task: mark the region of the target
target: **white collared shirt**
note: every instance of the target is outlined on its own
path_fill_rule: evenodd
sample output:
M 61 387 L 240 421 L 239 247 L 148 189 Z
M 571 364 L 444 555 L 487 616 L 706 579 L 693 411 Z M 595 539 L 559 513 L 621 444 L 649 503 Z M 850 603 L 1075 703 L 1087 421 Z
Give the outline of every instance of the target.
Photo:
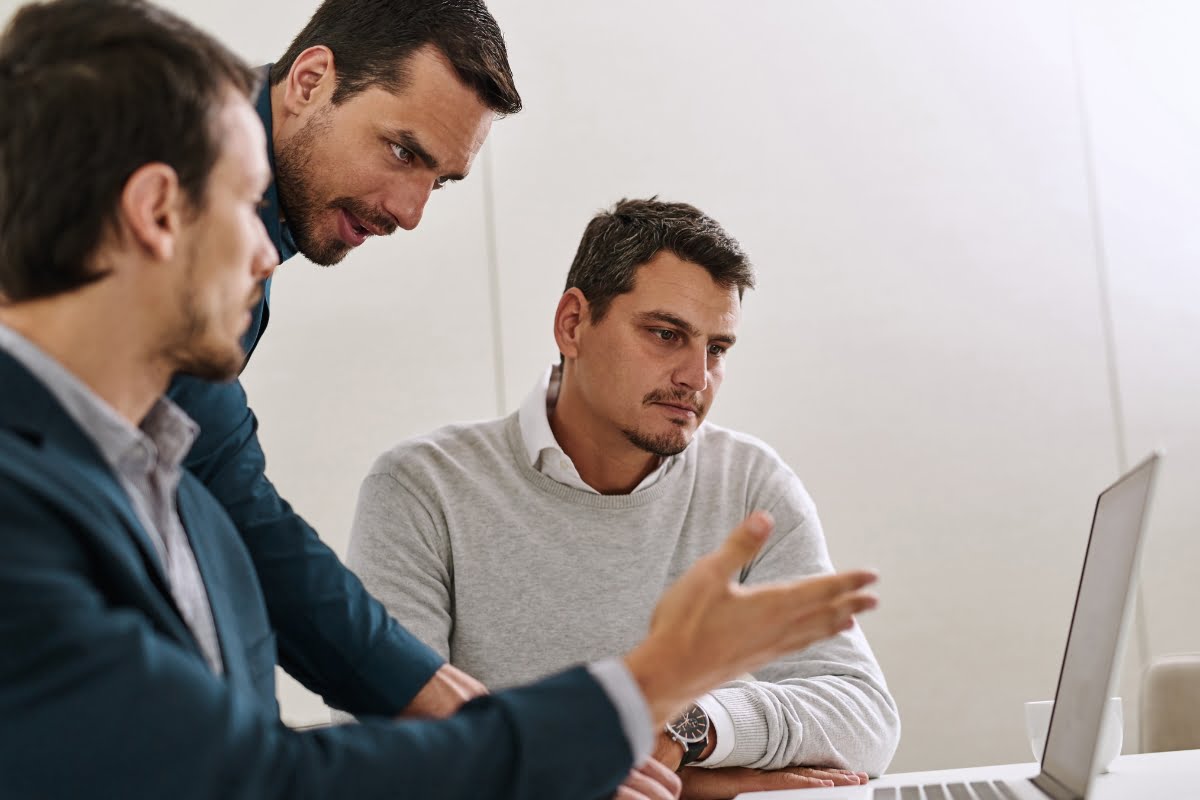
M 560 484 L 595 494 L 601 494 L 582 479 L 570 458 L 557 442 L 548 419 L 557 401 L 561 383 L 561 366 L 550 365 L 523 401 L 518 413 L 518 421 L 528 463 L 537 471 Z M 717 735 L 717 746 L 708 758 L 694 763 L 694 766 L 717 767 L 727 758 L 734 748 L 735 730 L 731 714 L 710 694 L 706 694 L 695 700 L 706 712 Z M 633 493 L 649 488 L 665 475 L 677 461 L 678 455 L 660 459 L 660 464 L 638 484 Z
M 561 366 L 551 364 L 542 375 L 521 405 L 518 414 L 518 421 L 528 462 L 537 471 L 560 484 L 595 494 L 601 494 L 582 479 L 571 459 L 563 450 L 557 441 L 550 425 L 549 416 L 557 401 L 561 382 Z M 633 491 L 635 493 L 651 487 L 676 464 L 677 456 L 661 458 L 660 465 L 644 478 Z

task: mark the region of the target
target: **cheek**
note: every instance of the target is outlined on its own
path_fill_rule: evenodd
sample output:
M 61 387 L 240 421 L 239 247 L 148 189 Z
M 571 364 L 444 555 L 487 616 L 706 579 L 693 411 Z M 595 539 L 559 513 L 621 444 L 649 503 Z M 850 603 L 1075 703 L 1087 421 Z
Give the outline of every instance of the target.
M 218 294 L 231 313 L 241 314 L 246 304 L 244 300 L 253 289 L 253 265 L 262 240 L 257 217 L 235 220 L 229 229 L 230 235 L 224 237 L 213 266 L 220 274 Z
M 324 187 L 333 196 L 348 196 L 360 198 L 381 191 L 392 174 L 391 168 L 395 166 L 383 158 L 375 157 L 370 152 L 362 152 L 350 159 L 343 157 L 323 172 L 329 176 L 325 181 Z

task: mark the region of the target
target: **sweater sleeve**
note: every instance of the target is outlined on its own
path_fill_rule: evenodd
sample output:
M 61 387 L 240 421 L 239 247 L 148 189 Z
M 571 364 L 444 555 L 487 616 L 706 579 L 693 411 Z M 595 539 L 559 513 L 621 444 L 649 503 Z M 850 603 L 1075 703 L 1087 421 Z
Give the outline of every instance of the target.
M 368 591 L 382 602 L 392 616 L 444 659 L 449 659 L 453 616 L 452 562 L 448 537 L 440 514 L 435 514 L 390 473 L 376 469 L 365 478 L 361 487 L 352 528 L 347 560 L 348 565 L 360 578 Z
M 777 769 L 795 765 L 824 766 L 864 771 L 874 776 L 884 773 L 893 756 L 901 735 L 899 714 L 874 655 L 859 625 L 852 629 L 776 661 L 758 671 L 754 680 L 731 682 L 711 694 L 728 711 L 734 722 L 734 748 L 724 760 L 705 767 L 743 766 L 764 769 Z M 763 583 L 831 572 L 833 568 L 813 502 L 796 476 L 788 470 L 781 478 L 784 487 L 770 509 L 778 527 L 761 554 L 740 576 L 744 584 Z

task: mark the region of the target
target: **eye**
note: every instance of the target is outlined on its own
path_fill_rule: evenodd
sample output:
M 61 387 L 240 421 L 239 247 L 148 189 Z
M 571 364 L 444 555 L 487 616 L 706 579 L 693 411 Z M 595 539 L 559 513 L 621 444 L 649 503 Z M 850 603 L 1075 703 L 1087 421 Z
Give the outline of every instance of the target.
M 396 143 L 389 143 L 389 146 L 397 160 L 406 165 L 411 164 L 413 160 L 413 154 L 407 149 Z
M 442 189 L 454 181 L 444 176 L 440 176 L 434 179 L 434 190 Z
M 727 352 L 727 347 L 717 344 L 710 344 L 708 349 L 709 355 L 716 357 L 723 357 Z
M 667 342 L 678 340 L 678 336 L 676 332 L 668 329 L 659 329 L 655 328 L 650 330 L 654 336 L 662 341 Z

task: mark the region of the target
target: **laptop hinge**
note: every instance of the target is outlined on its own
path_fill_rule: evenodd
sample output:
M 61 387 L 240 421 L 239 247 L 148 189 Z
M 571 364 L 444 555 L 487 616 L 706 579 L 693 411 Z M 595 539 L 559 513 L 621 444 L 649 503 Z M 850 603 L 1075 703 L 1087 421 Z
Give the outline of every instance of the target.
M 1037 776 L 1030 780 L 1040 790 L 1055 800 L 1084 800 L 1084 798 L 1055 779 L 1043 769 Z

